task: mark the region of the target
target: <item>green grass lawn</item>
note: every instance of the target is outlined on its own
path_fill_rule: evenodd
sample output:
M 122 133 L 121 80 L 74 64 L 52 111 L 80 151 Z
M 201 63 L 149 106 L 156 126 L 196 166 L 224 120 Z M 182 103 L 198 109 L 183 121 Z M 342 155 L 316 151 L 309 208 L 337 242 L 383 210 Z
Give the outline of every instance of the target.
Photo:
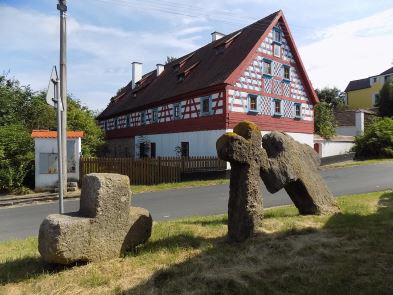
M 328 216 L 299 216 L 296 209 L 291 206 L 266 210 L 264 219 L 256 236 L 243 244 L 231 244 L 226 241 L 227 219 L 225 215 L 191 218 L 155 223 L 151 240 L 125 257 L 104 262 L 68 267 L 58 267 L 45 264 L 39 258 L 36 238 L 0 243 L 0 294 L 274 294 L 393 294 L 393 192 L 379 192 L 338 198 L 342 213 Z
M 391 163 L 393 162 L 393 159 L 373 159 L 371 160 L 350 160 L 342 162 L 330 164 L 322 166 L 321 165 L 321 169 L 328 169 L 343 168 L 357 166 L 363 166 L 380 164 Z

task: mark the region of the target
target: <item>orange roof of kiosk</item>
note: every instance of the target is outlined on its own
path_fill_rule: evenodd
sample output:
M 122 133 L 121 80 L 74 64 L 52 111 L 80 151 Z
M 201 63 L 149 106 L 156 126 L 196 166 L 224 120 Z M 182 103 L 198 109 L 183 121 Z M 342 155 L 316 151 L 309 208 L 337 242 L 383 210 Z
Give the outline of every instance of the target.
M 32 133 L 32 137 L 35 138 L 57 138 L 57 131 L 43 130 L 33 130 Z M 83 138 L 84 136 L 84 131 L 67 131 L 67 138 Z

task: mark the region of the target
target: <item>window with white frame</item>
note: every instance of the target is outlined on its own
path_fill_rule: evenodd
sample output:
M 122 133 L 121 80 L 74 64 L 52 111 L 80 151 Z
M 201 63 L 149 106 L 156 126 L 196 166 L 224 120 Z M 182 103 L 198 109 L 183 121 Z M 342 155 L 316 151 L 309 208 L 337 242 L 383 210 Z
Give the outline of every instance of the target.
M 284 65 L 283 68 L 283 79 L 290 81 L 289 80 L 291 79 L 290 74 L 290 66 Z
M 248 108 L 250 112 L 258 112 L 258 97 L 259 96 L 250 94 L 248 97 Z
M 201 100 L 201 114 L 204 115 L 209 115 L 211 112 L 211 98 L 209 97 L 202 97 Z
M 272 74 L 272 61 L 267 59 L 264 59 L 262 64 L 263 66 L 263 74 L 271 76 Z
M 141 121 L 141 125 L 145 125 L 146 123 L 146 113 L 144 110 L 142 113 L 141 111 L 140 117 Z
M 274 106 L 274 116 L 281 116 L 281 100 L 279 99 L 275 99 L 273 100 Z
M 274 28 L 273 31 L 273 41 L 279 43 L 283 42 L 282 41 L 282 31 L 278 28 Z
M 295 118 L 300 119 L 302 115 L 301 112 L 301 105 L 300 103 L 296 103 L 294 104 L 295 112 Z
M 279 57 L 280 59 L 281 55 L 281 45 L 277 44 L 275 44 L 273 45 L 274 49 L 274 55 L 275 57 Z
M 173 105 L 173 113 L 174 119 L 180 119 L 180 103 L 177 103 Z
M 159 122 L 158 121 L 158 108 L 156 108 L 152 110 L 152 121 L 155 123 Z
M 375 93 L 373 96 L 373 102 L 372 102 L 374 107 L 378 106 L 380 102 L 380 97 L 379 93 Z

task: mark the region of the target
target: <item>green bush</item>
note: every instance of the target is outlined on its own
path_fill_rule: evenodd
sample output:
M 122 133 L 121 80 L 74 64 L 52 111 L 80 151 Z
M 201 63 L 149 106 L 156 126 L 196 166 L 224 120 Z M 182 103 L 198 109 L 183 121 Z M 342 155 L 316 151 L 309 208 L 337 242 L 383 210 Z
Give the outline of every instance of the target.
M 319 104 L 315 106 L 314 113 L 315 114 L 314 118 L 315 132 L 321 136 L 327 139 L 331 138 L 332 136 L 336 135 L 336 121 L 334 116 L 333 111 L 331 106 L 325 102 L 320 102 Z
M 355 144 L 354 149 L 357 158 L 393 158 L 393 118 L 382 118 L 376 120 L 367 127 L 364 134 L 355 138 Z
M 34 160 L 34 150 L 33 141 L 29 132 L 25 128 L 24 126 L 16 124 L 0 126 L 0 191 L 10 192 L 19 189 L 23 186 L 26 175 L 32 169 Z

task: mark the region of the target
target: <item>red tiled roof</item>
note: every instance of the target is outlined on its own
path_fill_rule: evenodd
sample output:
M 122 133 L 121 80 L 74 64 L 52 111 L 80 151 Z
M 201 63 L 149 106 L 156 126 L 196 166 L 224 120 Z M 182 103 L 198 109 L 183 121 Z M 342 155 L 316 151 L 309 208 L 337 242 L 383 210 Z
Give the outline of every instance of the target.
M 32 133 L 32 137 L 35 138 L 57 138 L 57 131 L 41 130 L 33 130 Z M 84 132 L 82 131 L 67 131 L 67 138 L 83 138 L 84 136 Z
M 101 120 L 128 113 L 131 111 L 137 111 L 164 101 L 213 86 L 224 84 L 228 84 L 232 74 L 246 59 L 257 43 L 272 23 L 274 21 L 281 17 L 285 20 L 281 11 L 278 11 L 244 28 L 227 35 L 165 65 L 164 71 L 158 76 L 155 70 L 146 74 L 142 77 L 143 83 L 132 90 L 131 86 L 131 82 L 118 93 L 111 101 L 107 107 L 97 118 Z M 310 82 L 306 81 L 306 86 L 309 91 L 313 101 L 318 101 Z M 186 71 L 189 70 L 182 82 L 178 82 L 178 75 Z M 226 48 L 222 51 L 217 50 L 222 44 L 226 44 Z M 299 58 L 299 65 L 305 76 L 307 76 Z M 177 65 L 181 67 L 175 67 Z

